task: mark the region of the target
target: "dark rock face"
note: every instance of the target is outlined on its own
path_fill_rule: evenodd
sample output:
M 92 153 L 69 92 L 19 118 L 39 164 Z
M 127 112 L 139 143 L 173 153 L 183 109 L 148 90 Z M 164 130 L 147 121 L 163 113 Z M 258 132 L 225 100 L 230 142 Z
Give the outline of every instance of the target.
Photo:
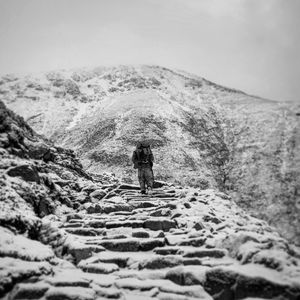
M 24 165 L 20 165 L 20 166 L 13 167 L 9 169 L 7 173 L 8 175 L 13 177 L 17 176 L 22 178 L 23 180 L 28 181 L 40 183 L 40 180 L 37 169 L 33 166 Z
M 0 179 L 1 189 L 0 197 L 1 203 L 1 214 L 0 218 L 5 224 L 9 210 L 12 218 L 15 214 L 16 219 L 28 211 L 29 214 L 41 217 L 54 213 L 59 205 L 63 204 L 67 209 L 71 209 L 76 204 L 73 200 L 73 196 L 74 192 L 78 192 L 79 188 L 75 181 L 78 176 L 82 177 L 88 181 L 89 175 L 84 172 L 81 165 L 71 150 L 66 150 L 62 148 L 56 147 L 49 141 L 38 135 L 25 123 L 23 119 L 6 108 L 4 104 L 0 101 L 0 155 L 1 159 L 0 168 L 1 175 Z M 63 181 L 61 177 L 66 176 L 67 172 L 73 178 L 72 182 L 64 183 L 65 189 L 60 186 Z
M 9 107 L 23 115 L 37 132 L 41 133 L 65 146 L 74 149 L 79 155 L 86 169 L 92 172 L 107 170 L 116 174 L 126 183 L 134 183 L 136 176 L 132 166 L 130 157 L 136 142 L 142 138 L 146 138 L 152 143 L 155 160 L 154 170 L 156 179 L 202 188 L 215 188 L 228 192 L 244 208 L 253 214 L 270 222 L 279 229 L 284 236 L 299 243 L 299 210 L 298 206 L 300 169 L 299 108 L 292 103 L 287 104 L 251 96 L 239 91 L 220 86 L 200 77 L 183 72 L 152 66 L 130 67 L 123 66 L 112 68 L 99 68 L 87 71 L 55 72 L 45 74 L 44 78 L 3 78 L 0 88 L 6 91 L 4 100 Z M 51 153 L 45 153 L 42 145 L 35 151 L 29 150 L 32 156 L 36 158 L 46 155 L 51 160 Z M 17 134 L 9 135 L 10 144 L 17 138 Z

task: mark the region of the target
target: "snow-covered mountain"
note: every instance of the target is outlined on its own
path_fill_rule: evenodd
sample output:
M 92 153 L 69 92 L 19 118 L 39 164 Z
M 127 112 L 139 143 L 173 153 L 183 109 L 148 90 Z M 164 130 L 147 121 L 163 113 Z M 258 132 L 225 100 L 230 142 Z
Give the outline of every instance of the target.
M 177 71 L 155 66 L 119 66 L 117 67 L 61 71 L 25 76 L 3 76 L 0 81 L 0 96 L 7 106 L 22 116 L 38 133 L 43 134 L 62 146 L 74 149 L 79 156 L 86 170 L 96 172 L 111 171 L 124 181 L 131 182 L 136 176 L 131 163 L 131 155 L 137 141 L 141 139 L 147 139 L 151 141 L 156 162 L 154 168 L 156 178 L 205 189 L 211 187 L 230 192 L 237 203 L 255 215 L 269 221 L 279 229 L 286 237 L 299 243 L 299 180 L 300 176 L 299 107 L 290 103 L 282 103 L 248 95 L 240 91 L 220 86 L 200 77 L 181 71 Z
M 118 178 L 110 176 L 101 176 L 85 172 L 73 151 L 58 147 L 35 133 L 22 118 L 10 111 L 0 100 L 0 298 L 4 300 L 27 299 L 54 300 L 93 300 L 108 299 L 131 300 L 160 300 L 164 299 L 193 300 L 239 300 L 264 299 L 297 300 L 300 296 L 300 249 L 279 235 L 277 231 L 266 222 L 249 215 L 234 202 L 229 195 L 216 190 L 177 186 L 170 183 L 156 181 L 156 188 L 149 195 L 141 195 L 138 186 L 120 182 Z

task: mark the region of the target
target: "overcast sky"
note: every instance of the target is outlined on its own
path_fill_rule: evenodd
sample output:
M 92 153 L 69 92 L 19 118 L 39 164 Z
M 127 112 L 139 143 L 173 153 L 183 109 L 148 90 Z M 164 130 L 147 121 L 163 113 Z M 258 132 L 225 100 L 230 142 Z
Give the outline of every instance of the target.
M 197 74 L 217 83 L 242 90 L 248 93 L 272 99 L 300 101 L 300 0 L 81 0 L 0 0 L 0 74 L 19 72 L 32 72 L 75 67 L 123 64 L 154 64 L 181 69 Z

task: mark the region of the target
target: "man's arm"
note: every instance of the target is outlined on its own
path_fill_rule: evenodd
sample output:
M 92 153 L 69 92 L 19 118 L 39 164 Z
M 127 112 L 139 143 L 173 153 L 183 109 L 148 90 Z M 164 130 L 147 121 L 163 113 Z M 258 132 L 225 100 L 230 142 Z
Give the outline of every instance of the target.
M 152 151 L 151 154 L 149 156 L 150 161 L 153 163 L 154 161 L 154 157 Z
M 153 167 L 154 157 L 152 151 L 151 152 L 149 156 L 149 158 L 151 169 Z
M 133 163 L 135 164 L 137 161 L 137 156 L 136 151 L 133 151 L 132 160 Z
M 138 159 L 138 157 L 136 151 L 134 151 L 132 157 L 132 161 L 134 165 L 134 169 L 137 169 L 139 164 Z

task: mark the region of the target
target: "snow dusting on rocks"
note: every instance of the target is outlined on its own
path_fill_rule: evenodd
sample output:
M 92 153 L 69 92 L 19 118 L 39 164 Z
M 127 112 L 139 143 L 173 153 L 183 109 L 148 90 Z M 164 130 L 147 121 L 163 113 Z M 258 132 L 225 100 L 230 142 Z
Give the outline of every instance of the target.
M 0 78 L 0 99 L 11 109 L 22 116 L 38 132 L 55 141 L 59 145 L 73 149 L 80 159 L 85 169 L 91 172 L 101 173 L 105 170 L 115 174 L 124 182 L 135 183 L 136 178 L 130 157 L 137 141 L 146 137 L 151 141 L 155 158 L 154 170 L 157 179 L 205 189 L 210 188 L 225 191 L 244 209 L 259 218 L 267 221 L 274 226 L 289 240 L 300 245 L 299 201 L 300 157 L 300 107 L 296 103 L 274 101 L 247 94 L 241 91 L 216 84 L 202 77 L 185 72 L 156 66 L 141 65 L 139 66 L 118 66 L 64 70 L 19 76 L 8 75 Z M 45 147 L 41 144 L 36 153 L 37 157 Z
M 19 117 L 10 111 L 0 102 L 1 115 L 0 132 L 0 206 L 0 299 L 80 300 L 113 299 L 190 299 L 225 300 L 244 299 L 300 299 L 300 250 L 288 241 L 266 222 L 248 214 L 235 203 L 230 196 L 215 189 L 187 188 L 156 181 L 156 188 L 147 195 L 141 195 L 138 186 L 122 182 L 110 174 L 96 175 L 85 172 L 72 151 L 57 147 L 47 140 L 39 136 Z

